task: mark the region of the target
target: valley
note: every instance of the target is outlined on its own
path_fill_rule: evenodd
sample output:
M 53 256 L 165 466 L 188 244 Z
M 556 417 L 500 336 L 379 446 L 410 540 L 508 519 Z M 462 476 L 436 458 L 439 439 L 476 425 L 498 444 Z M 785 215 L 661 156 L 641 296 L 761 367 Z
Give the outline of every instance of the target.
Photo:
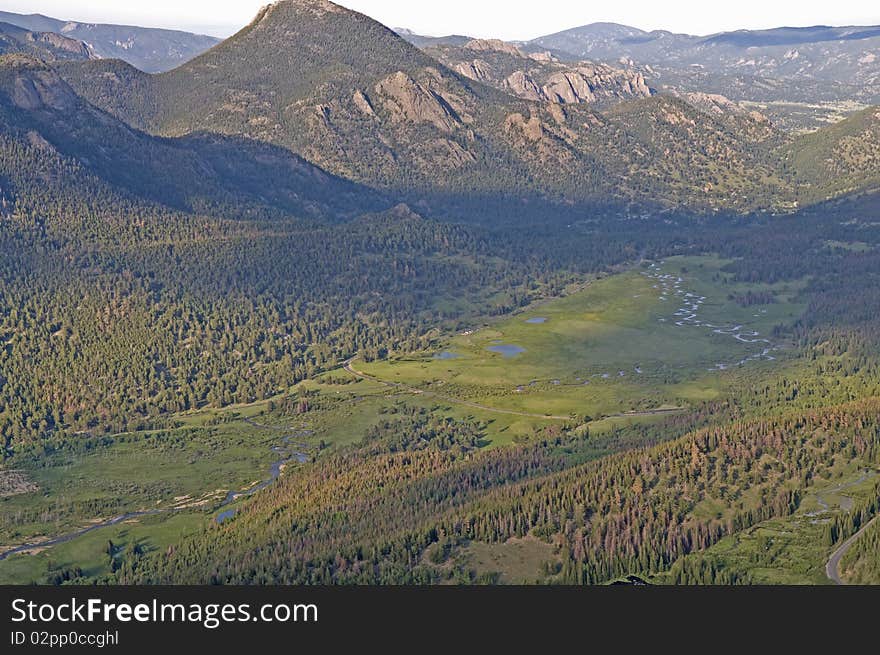
M 0 13 L 0 584 L 119 585 L 833 584 L 877 584 L 880 531 L 880 121 L 876 28 L 847 26 L 734 31 L 701 37 L 600 23 L 515 43 L 496 39 L 421 37 L 326 0 L 280 0 L 261 9 L 250 23 L 223 41 L 190 33 Z
M 3 498 L 5 543 L 0 558 L 0 580 L 16 583 L 37 582 L 63 571 L 80 570 L 84 580 L 107 575 L 137 546 L 137 557 L 166 548 L 178 538 L 204 530 L 205 523 L 231 521 L 253 493 L 271 493 L 270 485 L 282 474 L 297 475 L 290 466 L 363 441 L 388 413 L 411 407 L 453 420 L 480 424 L 480 447 L 496 448 L 526 442 L 536 433 L 572 430 L 591 439 L 586 457 L 602 456 L 622 447 L 613 443 L 618 433 L 692 411 L 695 406 L 727 396 L 745 379 L 762 378 L 761 368 L 785 364 L 783 341 L 773 346 L 776 357 L 754 357 L 756 331 L 768 335 L 775 326 L 794 323 L 804 308 L 797 301 L 804 284 L 752 285 L 732 282 L 723 270 L 727 262 L 716 257 L 675 257 L 577 285 L 566 297 L 539 301 L 509 316 L 490 318 L 487 325 L 441 341 L 443 352 L 374 362 L 350 361 L 337 370 L 297 384 L 288 393 L 240 408 L 188 413 L 169 418 L 167 429 L 114 435 L 83 442 L 79 449 L 19 462 L 36 490 Z M 521 352 L 493 354 L 490 346 L 501 339 L 523 345 Z M 743 307 L 734 299 L 750 293 L 764 303 Z M 699 301 L 700 322 L 678 306 Z M 60 535 L 56 531 L 78 519 L 84 528 Z M 117 543 L 120 552 L 109 559 L 100 544 Z M 718 367 L 717 359 L 743 358 L 729 367 Z M 735 323 L 748 332 L 722 329 Z M 101 519 L 99 512 L 116 513 L 112 519 Z

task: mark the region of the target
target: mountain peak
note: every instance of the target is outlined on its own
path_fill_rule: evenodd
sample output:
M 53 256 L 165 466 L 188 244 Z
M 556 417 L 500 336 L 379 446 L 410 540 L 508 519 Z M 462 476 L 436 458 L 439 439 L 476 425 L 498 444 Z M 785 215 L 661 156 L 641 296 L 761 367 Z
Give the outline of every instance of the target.
M 265 79 L 266 83 L 277 84 L 276 93 L 286 95 L 288 90 L 297 89 L 290 97 L 313 90 L 316 82 L 332 84 L 354 77 L 384 74 L 400 68 L 398 61 L 418 62 L 418 66 L 428 66 L 431 60 L 388 28 L 363 14 L 347 9 L 328 0 L 280 0 L 262 8 L 250 24 L 215 48 L 181 67 L 213 78 L 219 66 L 226 76 L 248 86 Z M 268 67 L 251 70 L 247 61 L 264 61 Z M 365 49 L 369 49 L 370 57 L 364 54 Z
M 354 13 L 343 7 L 328 0 L 278 0 L 262 8 L 260 15 L 260 20 L 265 20 L 277 12 L 286 10 L 307 11 L 317 16 L 322 16 L 328 14 L 337 14 L 349 12 Z

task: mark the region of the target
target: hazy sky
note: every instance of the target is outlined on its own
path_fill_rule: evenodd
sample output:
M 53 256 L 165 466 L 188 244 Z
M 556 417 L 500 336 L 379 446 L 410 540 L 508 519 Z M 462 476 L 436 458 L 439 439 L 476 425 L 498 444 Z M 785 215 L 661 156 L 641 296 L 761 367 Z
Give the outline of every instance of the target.
M 880 24 L 880 3 L 876 0 L 754 0 L 717 1 L 707 0 L 578 0 L 340 0 L 340 4 L 364 13 L 392 27 L 406 27 L 423 34 L 440 35 L 455 33 L 523 40 L 597 21 L 612 21 L 644 29 L 664 29 L 695 34 L 705 34 L 732 29 L 817 25 Z M 42 13 L 59 18 L 93 22 L 109 22 L 175 28 L 227 36 L 246 24 L 268 0 L 0 0 L 0 9 L 22 13 Z

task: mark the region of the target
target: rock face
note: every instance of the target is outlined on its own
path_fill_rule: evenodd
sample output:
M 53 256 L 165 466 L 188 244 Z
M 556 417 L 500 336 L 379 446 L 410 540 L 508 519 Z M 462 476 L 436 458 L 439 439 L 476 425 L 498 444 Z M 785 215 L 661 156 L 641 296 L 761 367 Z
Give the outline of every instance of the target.
M 602 98 L 627 96 L 636 97 L 649 97 L 652 93 L 641 73 L 619 70 L 600 65 L 581 65 L 574 69 L 552 75 L 542 90 L 546 99 L 562 104 L 598 102 Z
M 52 70 L 26 57 L 15 56 L 7 58 L 7 69 L 4 74 L 12 77 L 4 86 L 14 106 L 22 110 L 33 111 L 44 109 L 52 109 L 62 111 L 71 109 L 77 103 L 77 97 L 67 84 Z
M 465 77 L 491 85 L 526 100 L 562 104 L 612 103 L 620 100 L 647 97 L 654 95 L 642 72 L 632 69 L 615 68 L 609 65 L 583 62 L 574 65 L 561 63 L 549 53 L 526 54 L 520 47 L 500 41 L 480 39 L 471 41 L 461 47 L 446 45 L 434 45 L 425 49 L 428 53 Z M 479 58 L 474 58 L 474 53 L 479 53 Z
M 522 114 L 516 113 L 507 117 L 505 124 L 505 128 L 512 133 L 518 133 L 525 137 L 528 141 L 537 142 L 541 140 L 544 136 L 544 128 L 540 119 L 536 116 L 530 116 L 527 120 Z
M 353 95 L 353 101 L 356 107 L 364 114 L 371 117 L 375 116 L 375 111 L 368 97 L 360 90 L 356 90 Z
M 509 90 L 515 95 L 533 101 L 538 101 L 546 99 L 543 90 L 536 84 L 534 80 L 522 71 L 516 71 L 506 78 L 504 82 L 504 87 Z
M 392 114 L 392 120 L 416 123 L 428 123 L 444 132 L 451 132 L 462 123 L 448 101 L 439 93 L 414 80 L 405 73 L 399 71 L 377 83 L 375 90 L 382 99 L 384 107 Z
M 497 39 L 476 39 L 471 41 L 464 46 L 465 49 L 477 52 L 494 52 L 506 54 L 515 57 L 522 58 L 526 56 L 522 50 L 516 46 Z
M 26 37 L 28 41 L 39 44 L 44 44 L 50 47 L 51 49 L 70 54 L 75 58 L 85 60 L 98 58 L 97 56 L 88 45 L 81 41 L 69 38 L 53 33 L 38 33 L 28 32 Z
M 486 62 L 480 59 L 476 59 L 472 61 L 461 62 L 454 67 L 457 72 L 470 79 L 482 82 L 492 81 L 493 77 L 493 72 L 491 66 Z

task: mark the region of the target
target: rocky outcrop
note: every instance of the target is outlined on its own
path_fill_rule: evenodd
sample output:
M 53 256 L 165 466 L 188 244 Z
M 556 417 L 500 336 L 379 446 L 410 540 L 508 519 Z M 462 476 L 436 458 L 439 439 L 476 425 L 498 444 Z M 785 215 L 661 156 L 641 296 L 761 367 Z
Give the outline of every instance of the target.
M 587 102 L 595 102 L 596 98 L 588 81 L 584 76 L 573 72 L 557 73 L 552 76 L 542 90 L 546 98 L 554 102 L 561 104 Z
M 44 33 L 28 32 L 25 38 L 28 41 L 40 45 L 46 46 L 52 50 L 69 55 L 73 58 L 82 60 L 97 59 L 98 57 L 86 43 L 57 34 L 53 33 Z
M 474 59 L 476 60 L 458 63 L 454 68 L 457 72 L 472 80 L 483 82 L 491 82 L 494 76 L 492 68 L 487 62 L 479 59 Z
M 582 66 L 552 75 L 542 89 L 545 99 L 561 104 L 592 103 L 606 98 L 625 97 L 647 97 L 653 94 L 640 72 L 615 69 L 606 66 L 598 65 Z
M 680 96 L 690 104 L 712 115 L 739 114 L 745 114 L 746 110 L 741 106 L 722 95 L 698 92 L 680 94 Z
M 522 71 L 516 71 L 504 80 L 504 87 L 515 95 L 533 101 L 539 101 L 547 99 L 544 92 L 532 78 L 527 75 Z
M 559 61 L 549 52 L 538 52 L 529 54 L 529 58 L 535 61 L 543 63 L 551 63 Z
M 690 104 L 709 114 L 716 116 L 726 116 L 730 115 L 749 118 L 757 123 L 769 123 L 769 119 L 763 114 L 757 111 L 750 110 L 722 95 L 698 92 L 683 93 L 680 96 Z
M 43 61 L 50 62 L 65 60 L 85 61 L 99 58 L 88 44 L 81 41 L 50 32 L 42 32 L 30 31 L 11 24 L 0 22 L 0 54 L 20 54 L 35 57 Z
M 506 54 L 511 56 L 524 58 L 527 55 L 519 48 L 509 43 L 496 39 L 475 39 L 464 45 L 465 49 L 477 52 L 494 52 Z
M 505 130 L 510 134 L 516 136 L 522 136 L 530 142 L 539 142 L 544 136 L 544 127 L 539 117 L 533 115 L 526 119 L 521 113 L 515 113 L 506 117 L 505 124 Z
M 371 117 L 375 116 L 375 111 L 368 97 L 361 90 L 356 90 L 353 95 L 353 101 L 356 107 L 364 114 Z
M 21 56 L 11 56 L 6 58 L 2 86 L 2 91 L 8 94 L 13 104 L 20 109 L 30 111 L 49 109 L 62 111 L 72 109 L 77 101 L 77 97 L 66 83 L 51 69 L 30 58 Z
M 562 63 L 549 53 L 526 54 L 517 46 L 497 40 L 480 39 L 471 41 L 462 47 L 448 46 L 434 46 L 427 48 L 427 52 L 463 76 L 490 85 L 527 100 L 538 102 L 565 104 L 593 103 L 647 97 L 654 94 L 641 71 L 631 68 L 616 68 L 608 65 L 586 62 L 575 64 Z M 482 53 L 478 59 L 473 57 L 474 52 Z
M 427 123 L 444 132 L 451 132 L 462 124 L 456 112 L 440 92 L 434 90 L 428 86 L 416 81 L 404 72 L 398 71 L 378 83 L 374 89 L 381 99 L 383 106 L 391 115 L 392 121 L 398 122 L 403 121 L 414 123 Z

